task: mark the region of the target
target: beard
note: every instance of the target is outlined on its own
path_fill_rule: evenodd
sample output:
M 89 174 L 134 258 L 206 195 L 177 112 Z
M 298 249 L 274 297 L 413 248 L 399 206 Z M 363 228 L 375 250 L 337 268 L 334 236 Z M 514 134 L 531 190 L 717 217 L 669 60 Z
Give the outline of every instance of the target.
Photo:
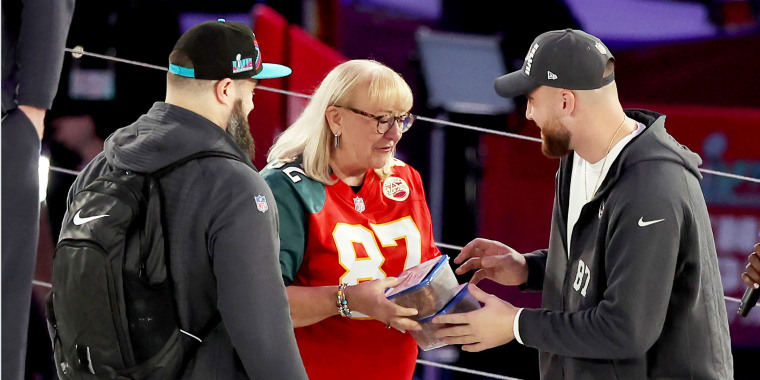
M 232 137 L 236 144 L 248 155 L 250 159 L 253 159 L 255 152 L 254 141 L 250 131 L 247 114 L 246 115 L 242 108 L 242 99 L 238 99 L 235 103 L 227 125 L 227 131 Z
M 550 158 L 561 158 L 566 156 L 571 152 L 570 145 L 570 139 L 571 135 L 569 131 L 557 117 L 553 117 L 548 120 L 546 124 L 542 129 L 542 151 L 544 155 Z

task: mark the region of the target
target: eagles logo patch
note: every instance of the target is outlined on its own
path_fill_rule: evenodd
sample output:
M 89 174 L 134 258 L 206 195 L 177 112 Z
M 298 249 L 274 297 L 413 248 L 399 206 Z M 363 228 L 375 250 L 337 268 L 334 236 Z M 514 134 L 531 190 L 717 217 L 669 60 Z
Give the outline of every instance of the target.
M 402 179 L 398 177 L 389 177 L 384 180 L 382 185 L 383 193 L 386 197 L 392 200 L 399 201 L 403 201 L 407 199 L 409 195 L 410 190 L 408 184 Z

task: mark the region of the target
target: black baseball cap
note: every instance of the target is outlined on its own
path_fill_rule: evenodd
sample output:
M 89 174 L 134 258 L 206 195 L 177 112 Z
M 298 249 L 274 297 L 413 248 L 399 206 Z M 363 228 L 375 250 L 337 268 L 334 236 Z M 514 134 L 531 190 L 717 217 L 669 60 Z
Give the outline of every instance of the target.
M 288 67 L 283 65 L 267 63 L 262 63 L 260 48 L 253 32 L 247 25 L 237 22 L 226 22 L 223 18 L 216 21 L 203 22 L 191 28 L 181 36 L 175 45 L 173 50 L 185 53 L 192 63 L 192 68 L 180 66 L 170 61 L 169 71 L 174 74 L 190 78 L 210 80 L 233 79 L 266 79 L 284 77 L 290 75 L 293 71 Z
M 603 42 L 596 37 L 580 30 L 567 29 L 546 32 L 540 35 L 533 41 L 524 62 L 522 69 L 497 78 L 494 83 L 495 90 L 498 95 L 509 98 L 527 94 L 542 85 L 573 90 L 587 90 L 596 89 L 610 84 L 614 80 L 615 74 L 603 77 L 606 66 L 609 60 L 615 59 Z

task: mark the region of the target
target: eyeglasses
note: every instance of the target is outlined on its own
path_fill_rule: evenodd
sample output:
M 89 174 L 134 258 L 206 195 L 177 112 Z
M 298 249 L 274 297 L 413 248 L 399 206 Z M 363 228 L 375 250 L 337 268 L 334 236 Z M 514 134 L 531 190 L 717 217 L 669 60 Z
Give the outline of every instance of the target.
M 337 107 L 346 109 L 363 116 L 377 120 L 377 133 L 384 134 L 393 126 L 397 123 L 399 123 L 401 127 L 401 133 L 404 133 L 410 129 L 417 116 L 407 113 L 398 116 L 394 116 L 390 114 L 380 115 L 376 115 L 350 107 L 345 106 L 335 105 Z

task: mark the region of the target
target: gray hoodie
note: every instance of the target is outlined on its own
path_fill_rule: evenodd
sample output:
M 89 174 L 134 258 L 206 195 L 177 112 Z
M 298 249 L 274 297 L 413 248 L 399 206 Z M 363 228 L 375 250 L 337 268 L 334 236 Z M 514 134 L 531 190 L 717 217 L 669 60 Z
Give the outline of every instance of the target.
M 230 135 L 206 118 L 183 108 L 159 102 L 133 124 L 118 130 L 106 140 L 104 152 L 97 156 L 78 177 L 69 194 L 69 203 L 76 192 L 112 167 L 142 172 L 151 172 L 192 154 L 203 151 L 217 151 L 231 153 L 241 157 L 241 161 L 218 157 L 209 157 L 192 161 L 174 170 L 161 179 L 164 200 L 166 237 L 169 241 L 171 271 L 181 328 L 186 331 L 199 331 L 219 312 L 222 320 L 204 339 L 197 353 L 188 364 L 182 379 L 307 379 L 296 344 L 279 263 L 278 216 L 275 201 L 269 188 Z
M 664 129 L 665 116 L 650 111 L 628 110 L 627 115 L 648 127 L 631 141 L 612 164 L 608 174 L 594 198 L 582 208 L 568 250 L 566 237 L 572 155 L 562 159 L 556 180 L 556 190 L 549 249 L 526 254 L 530 273 L 526 288 L 543 291 L 542 309 L 524 309 L 519 320 L 519 332 L 524 344 L 539 349 L 542 379 L 733 379 L 733 368 L 726 310 L 711 225 L 699 181 L 701 177 L 697 168 L 702 159 L 672 138 Z

